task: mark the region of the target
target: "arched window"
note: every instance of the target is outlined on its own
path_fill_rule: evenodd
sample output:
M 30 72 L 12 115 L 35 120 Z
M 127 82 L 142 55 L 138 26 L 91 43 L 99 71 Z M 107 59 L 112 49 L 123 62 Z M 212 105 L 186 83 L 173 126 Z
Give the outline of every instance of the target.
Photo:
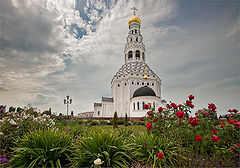
M 143 61 L 145 61 L 145 53 L 143 51 L 142 56 Z
M 137 30 L 135 28 L 135 33 L 137 33 Z
M 138 37 L 136 37 L 136 41 L 138 42 Z
M 98 111 L 98 117 L 100 115 L 100 111 Z
M 140 59 L 140 51 L 138 50 L 136 50 L 136 59 Z
M 130 38 L 131 43 L 132 42 L 132 38 Z
M 133 110 L 135 110 L 135 101 L 133 104 Z
M 130 51 L 128 53 L 128 59 L 132 59 L 133 55 L 133 53 L 134 52 Z
M 137 102 L 137 110 L 139 110 L 139 102 Z
M 132 35 L 134 33 L 132 29 Z

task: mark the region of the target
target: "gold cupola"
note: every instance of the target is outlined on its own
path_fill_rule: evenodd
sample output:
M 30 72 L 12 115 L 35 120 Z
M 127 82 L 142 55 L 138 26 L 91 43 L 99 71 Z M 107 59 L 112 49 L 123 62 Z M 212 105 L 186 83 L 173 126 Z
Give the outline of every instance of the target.
M 128 24 L 131 24 L 133 22 L 139 22 L 137 23 L 141 24 L 141 22 L 140 18 L 135 15 L 135 10 L 138 10 L 134 7 L 130 9 L 134 10 L 132 11 L 134 12 L 134 16 L 130 18 L 130 21 L 129 19 Z

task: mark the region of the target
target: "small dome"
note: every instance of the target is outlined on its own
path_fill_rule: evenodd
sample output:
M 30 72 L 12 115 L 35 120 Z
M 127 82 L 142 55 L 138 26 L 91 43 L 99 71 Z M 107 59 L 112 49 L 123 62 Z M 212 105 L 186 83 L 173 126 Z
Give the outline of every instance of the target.
M 143 86 L 145 87 L 142 87 L 138 89 L 134 92 L 133 97 L 144 96 L 156 96 L 155 92 L 150 88 L 147 86 Z
M 134 15 L 131 19 L 130 17 L 130 21 L 129 19 L 128 24 L 132 23 L 133 22 L 139 22 L 137 23 L 141 24 L 141 22 L 140 18 Z

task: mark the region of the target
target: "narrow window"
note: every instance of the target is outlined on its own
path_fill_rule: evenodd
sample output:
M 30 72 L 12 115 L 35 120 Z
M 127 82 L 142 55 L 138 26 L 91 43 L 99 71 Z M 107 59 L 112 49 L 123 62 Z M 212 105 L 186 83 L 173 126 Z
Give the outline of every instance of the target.
M 140 59 L 140 51 L 138 50 L 136 50 L 136 59 Z
M 137 82 L 137 85 L 139 85 L 139 82 Z
M 131 43 L 132 42 L 132 38 L 130 38 Z
M 128 59 L 132 59 L 133 55 L 133 53 L 134 52 L 130 51 L 128 53 Z
M 133 104 L 133 110 L 135 110 L 135 101 Z
M 149 85 L 149 83 L 146 84 Z
M 98 117 L 100 115 L 100 111 L 98 111 Z
M 155 102 L 153 102 L 153 106 L 155 109 Z
M 136 37 L 136 41 L 138 42 L 138 37 Z
M 132 85 L 134 85 L 134 82 L 132 82 Z
M 120 87 L 120 84 L 118 84 L 118 87 Z
M 142 109 L 144 109 L 145 102 L 142 102 Z
M 142 56 L 143 61 L 145 61 L 145 53 L 143 51 Z
M 132 35 L 134 33 L 132 29 Z
M 135 33 L 137 33 L 137 30 L 135 30 Z
M 144 85 L 144 83 L 141 84 Z
M 137 108 L 139 111 L 139 102 L 137 102 Z
M 152 83 L 152 86 L 154 86 L 154 83 Z
M 125 87 L 127 85 L 125 82 Z

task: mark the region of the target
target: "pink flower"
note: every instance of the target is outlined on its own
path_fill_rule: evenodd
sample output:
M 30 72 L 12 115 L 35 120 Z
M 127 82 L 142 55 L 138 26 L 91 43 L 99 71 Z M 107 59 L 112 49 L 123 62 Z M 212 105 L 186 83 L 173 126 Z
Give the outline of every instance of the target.
M 157 155 L 157 156 L 159 159 L 163 159 L 164 155 L 163 153 L 159 152 Z
M 193 95 L 189 95 L 188 97 L 190 101 L 194 99 L 194 96 Z
M 212 136 L 212 141 L 214 142 L 218 142 L 219 141 L 219 137 L 214 135 L 210 135 Z
M 202 141 L 202 137 L 200 135 L 196 135 L 195 138 L 196 141 L 201 142 Z
M 150 122 L 148 122 L 146 126 L 148 130 L 151 130 L 152 128 L 152 123 Z

